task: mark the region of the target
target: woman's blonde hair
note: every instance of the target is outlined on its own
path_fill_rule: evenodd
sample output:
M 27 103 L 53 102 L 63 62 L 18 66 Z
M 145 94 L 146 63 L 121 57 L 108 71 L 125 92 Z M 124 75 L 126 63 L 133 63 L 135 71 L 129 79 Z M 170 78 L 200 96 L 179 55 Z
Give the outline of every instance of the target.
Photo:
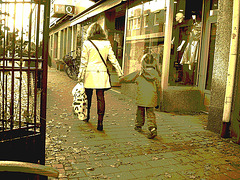
M 87 32 L 87 39 L 96 40 L 106 40 L 107 38 L 105 33 L 103 29 L 100 24 L 99 25 L 96 21 L 95 23 L 91 24 L 88 29 Z

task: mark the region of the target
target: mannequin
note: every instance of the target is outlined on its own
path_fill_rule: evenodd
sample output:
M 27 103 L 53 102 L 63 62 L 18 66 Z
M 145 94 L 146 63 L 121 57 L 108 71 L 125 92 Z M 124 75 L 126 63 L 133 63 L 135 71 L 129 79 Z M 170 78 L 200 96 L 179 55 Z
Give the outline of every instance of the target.
M 200 41 L 201 29 L 201 25 L 200 18 L 193 14 L 192 17 L 188 23 L 190 25 L 186 26 L 191 31 L 186 30 L 182 32 L 182 40 L 180 44 L 177 48 L 177 51 L 182 51 L 182 56 L 180 60 L 179 64 L 182 65 L 182 78 L 181 78 L 184 85 L 193 85 L 194 83 L 195 70 L 195 66 L 198 60 L 198 56 Z M 176 17 L 176 22 L 178 19 L 178 23 L 183 21 L 183 19 L 179 18 L 179 14 L 177 14 Z
M 184 17 L 183 13 L 179 12 L 178 14 L 177 12 L 175 19 L 178 24 L 181 24 L 183 22 L 184 18 Z M 174 36 L 171 42 L 171 44 L 173 44 L 175 40 L 175 38 Z
M 199 46 L 201 30 L 201 22 L 198 22 L 196 19 L 196 15 L 192 15 L 193 23 L 193 27 L 191 32 L 190 33 L 189 40 L 187 45 L 185 49 L 182 57 L 180 63 L 181 65 L 186 64 L 190 65 L 189 66 L 189 70 L 193 70 L 192 69 L 193 64 L 197 62 Z M 183 46 L 186 41 L 184 40 L 183 40 L 179 47 L 178 46 L 177 51 L 179 51 L 181 50 Z
M 183 13 L 179 12 L 180 13 L 177 13 L 175 18 L 178 23 L 182 23 L 184 18 L 184 17 Z

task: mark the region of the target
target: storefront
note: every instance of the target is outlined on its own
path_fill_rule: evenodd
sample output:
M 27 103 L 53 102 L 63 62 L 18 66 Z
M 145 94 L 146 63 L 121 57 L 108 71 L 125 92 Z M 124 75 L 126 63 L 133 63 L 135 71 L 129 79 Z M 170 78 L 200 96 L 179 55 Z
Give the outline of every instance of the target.
M 126 35 L 124 59 L 124 75 L 140 69 L 140 60 L 144 53 L 148 52 L 152 53 L 159 63 L 162 69 L 162 80 L 163 100 L 162 111 L 208 111 L 209 104 L 214 53 L 215 47 L 216 27 L 218 0 L 196 0 L 193 5 L 192 0 L 153 0 L 151 1 L 129 1 L 128 4 L 126 22 L 127 20 L 126 31 Z M 134 92 L 134 85 L 132 84 L 122 84 L 123 93 L 127 88 Z M 130 94 L 133 97 L 134 93 Z
M 198 0 L 193 3 L 189 0 L 174 0 L 173 20 L 173 24 L 171 46 L 168 84 L 172 87 L 176 87 L 179 89 L 184 88 L 192 94 L 190 101 L 194 101 L 198 102 L 197 110 L 208 111 L 209 107 L 212 73 L 213 64 L 215 47 L 216 29 L 218 2 L 217 0 Z

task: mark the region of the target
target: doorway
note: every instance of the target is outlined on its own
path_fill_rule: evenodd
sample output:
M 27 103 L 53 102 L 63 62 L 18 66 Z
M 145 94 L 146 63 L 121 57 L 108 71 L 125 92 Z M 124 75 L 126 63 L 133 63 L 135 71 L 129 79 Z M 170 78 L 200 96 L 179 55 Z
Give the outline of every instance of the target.
M 203 30 L 202 45 L 199 66 L 199 82 L 198 80 L 199 88 L 202 92 L 204 107 L 204 109 L 207 113 L 209 110 L 210 101 L 211 95 L 211 91 L 212 77 L 214 58 L 215 45 L 217 26 L 217 7 L 218 1 L 213 0 L 210 2 L 204 7 L 207 12 L 209 12 L 204 19 L 205 19 L 205 27 Z

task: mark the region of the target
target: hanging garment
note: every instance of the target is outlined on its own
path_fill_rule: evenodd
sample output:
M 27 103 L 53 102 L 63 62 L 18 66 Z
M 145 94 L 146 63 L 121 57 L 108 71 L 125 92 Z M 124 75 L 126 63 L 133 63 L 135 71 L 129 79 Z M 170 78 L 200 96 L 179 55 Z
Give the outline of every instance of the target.
M 198 59 L 198 55 L 200 42 L 201 28 L 201 23 L 195 23 L 193 28 L 190 34 L 189 41 L 185 49 L 182 57 L 180 63 L 181 65 L 186 64 L 190 65 L 189 66 L 189 70 L 191 70 L 194 63 L 196 63 Z

